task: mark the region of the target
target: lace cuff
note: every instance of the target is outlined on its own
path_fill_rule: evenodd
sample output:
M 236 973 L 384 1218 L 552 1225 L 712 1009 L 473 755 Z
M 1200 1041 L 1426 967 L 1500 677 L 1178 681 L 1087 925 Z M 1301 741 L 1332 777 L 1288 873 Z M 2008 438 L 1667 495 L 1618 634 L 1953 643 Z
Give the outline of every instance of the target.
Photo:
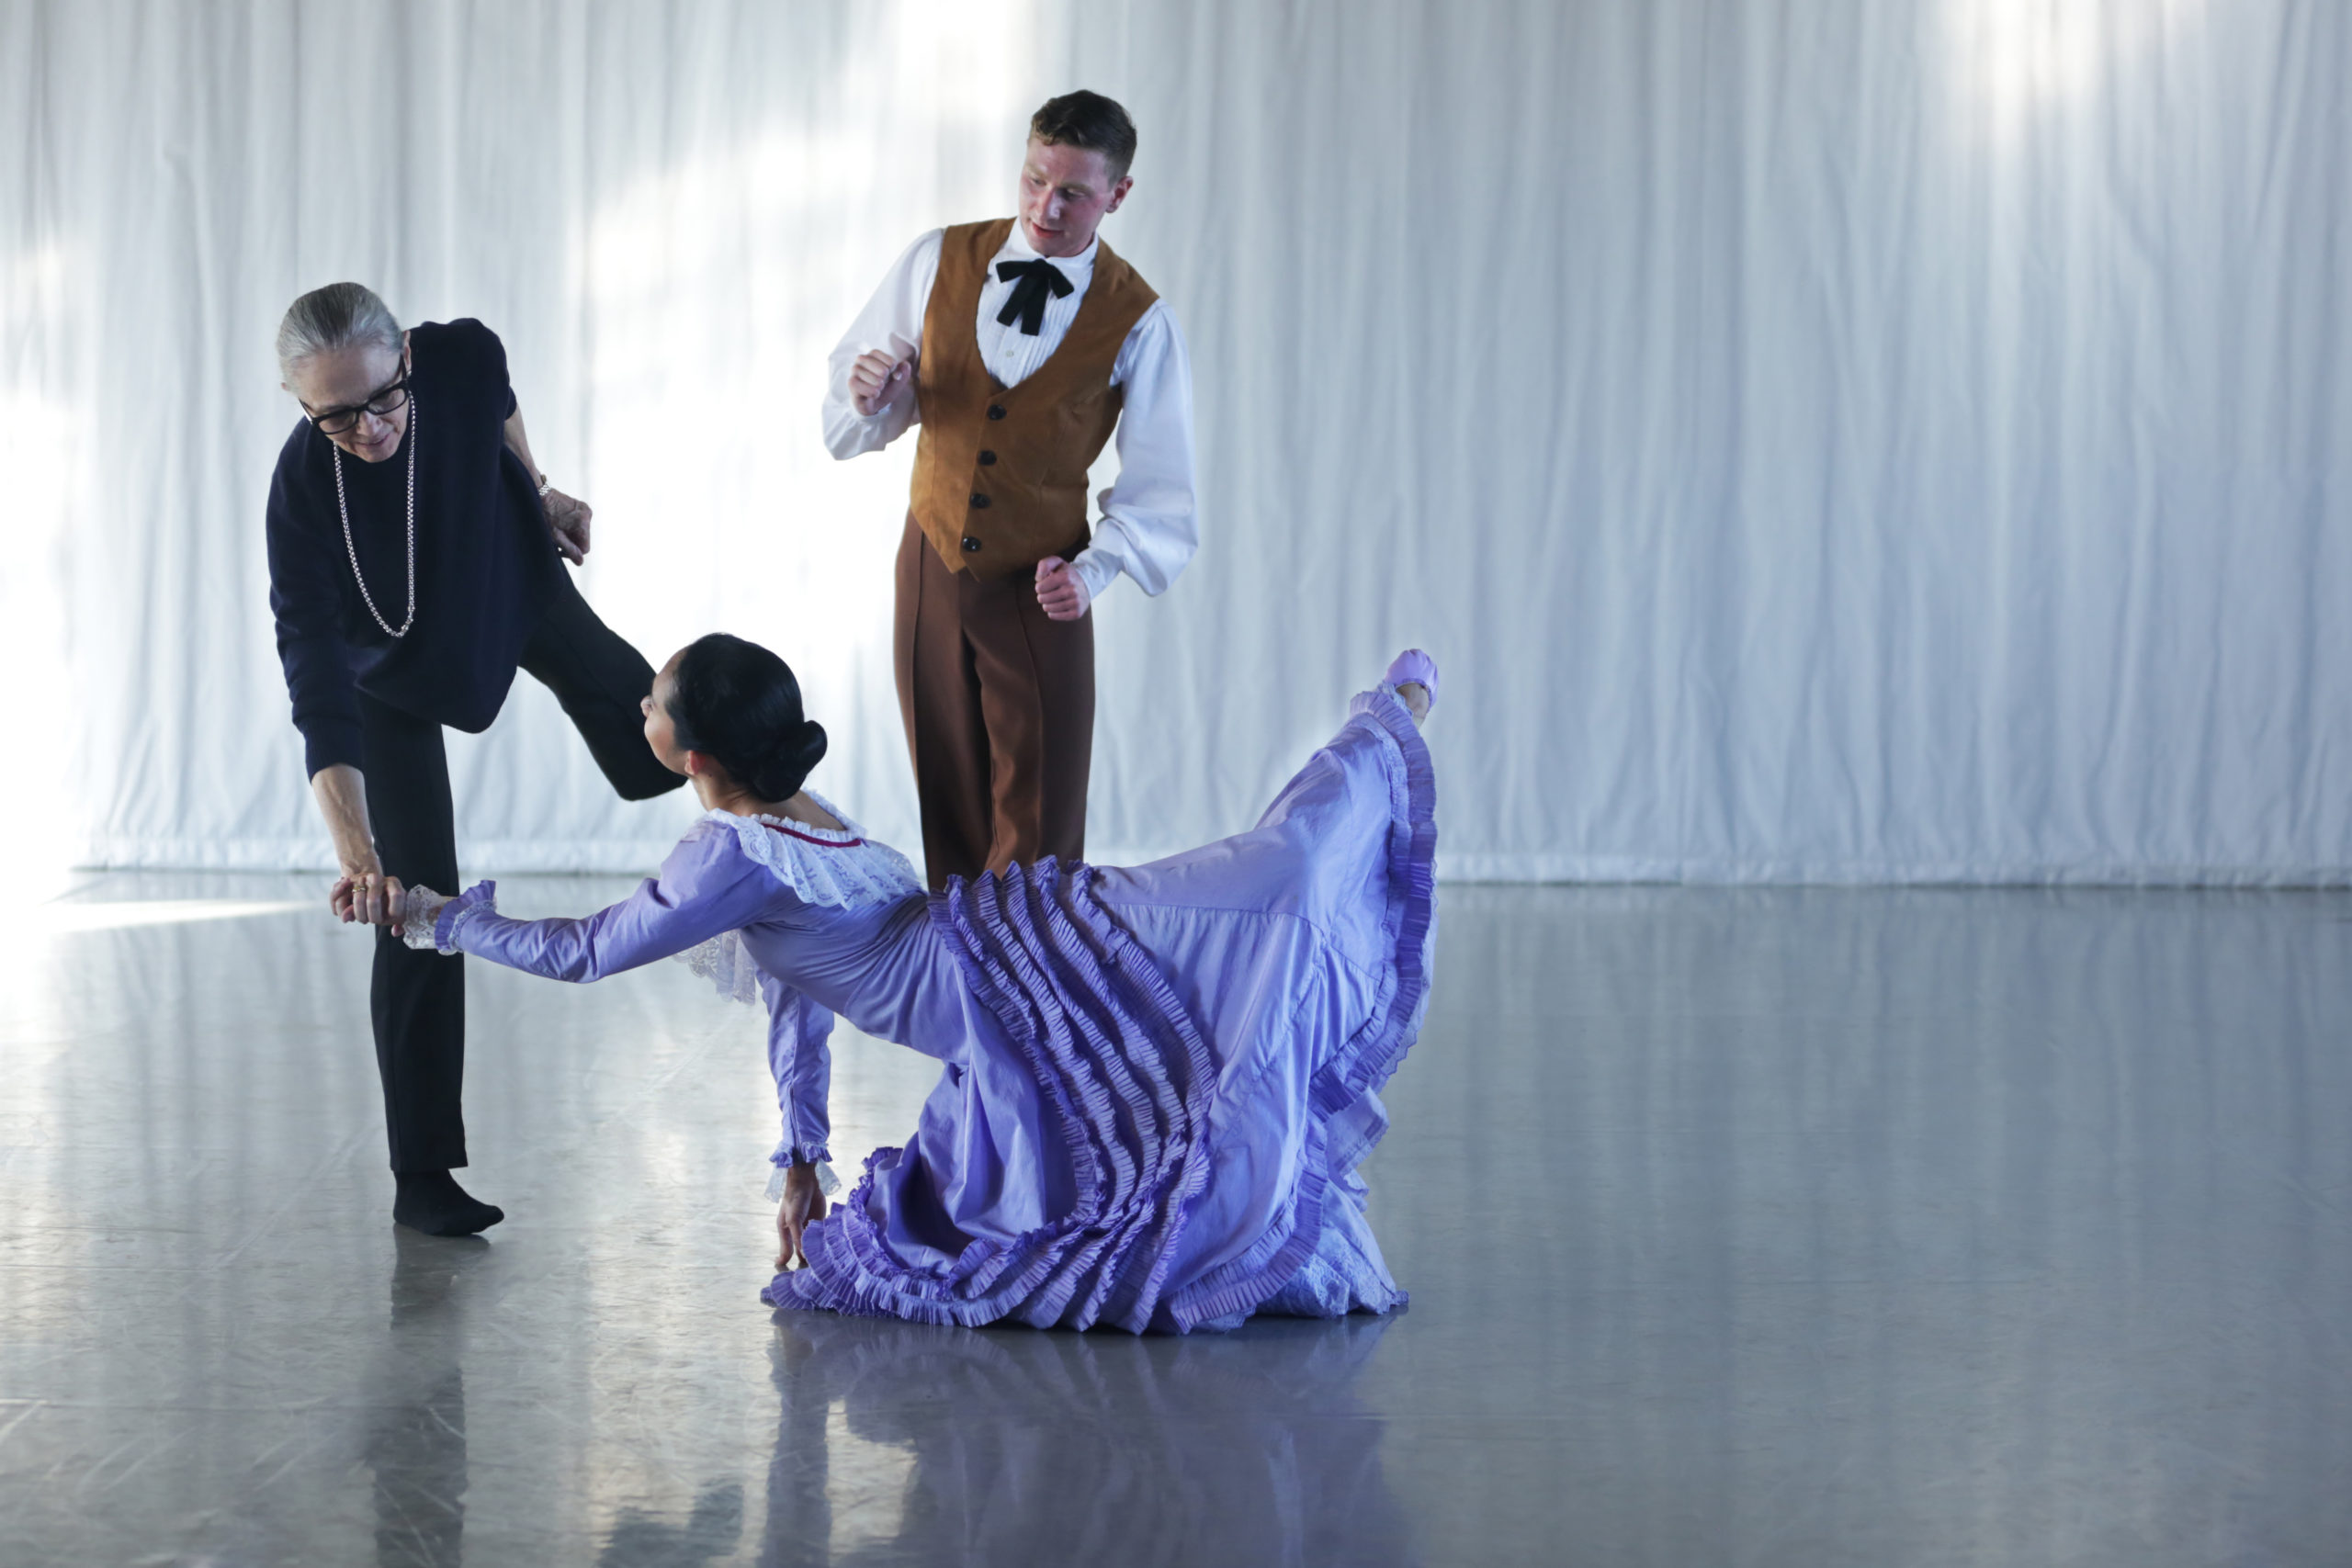
M 415 950 L 435 949 L 446 956 L 458 953 L 455 934 L 464 919 L 481 910 L 495 913 L 495 882 L 484 881 L 457 897 L 447 897 L 422 885 L 409 888 L 400 931 L 404 944 Z
M 813 1166 L 820 1192 L 830 1199 L 841 1191 L 841 1184 L 830 1163 L 830 1151 L 820 1146 L 802 1149 L 781 1144 L 769 1158 L 772 1169 L 766 1189 L 766 1196 L 770 1201 L 781 1201 L 786 1168 L 795 1164 Z
M 427 886 L 418 885 L 406 889 L 402 918 L 398 931 L 404 944 L 414 951 L 436 949 L 435 932 L 437 919 L 441 911 L 452 900 Z

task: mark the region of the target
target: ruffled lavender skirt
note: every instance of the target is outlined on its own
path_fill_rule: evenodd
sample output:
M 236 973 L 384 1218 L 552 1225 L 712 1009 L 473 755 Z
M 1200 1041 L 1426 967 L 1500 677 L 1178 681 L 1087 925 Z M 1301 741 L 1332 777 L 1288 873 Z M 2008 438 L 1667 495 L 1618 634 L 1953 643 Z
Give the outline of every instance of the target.
M 1377 1091 L 1410 1048 L 1425 1009 L 1433 912 L 1433 776 L 1424 741 L 1399 700 L 1385 689 L 1356 698 L 1347 726 L 1291 781 L 1252 831 L 1144 867 L 1040 864 L 953 886 L 932 901 L 933 923 L 991 1020 L 978 1070 L 951 1067 L 909 1147 L 876 1151 L 851 1198 L 808 1233 L 808 1269 L 776 1276 L 762 1297 L 772 1304 L 970 1325 L 999 1322 L 1168 1331 L 1232 1327 L 1258 1311 L 1327 1317 L 1402 1304 L 1368 1224 L 1359 1165 L 1386 1129 Z M 1006 1226 L 995 1209 L 1035 1213 L 1040 1224 Z

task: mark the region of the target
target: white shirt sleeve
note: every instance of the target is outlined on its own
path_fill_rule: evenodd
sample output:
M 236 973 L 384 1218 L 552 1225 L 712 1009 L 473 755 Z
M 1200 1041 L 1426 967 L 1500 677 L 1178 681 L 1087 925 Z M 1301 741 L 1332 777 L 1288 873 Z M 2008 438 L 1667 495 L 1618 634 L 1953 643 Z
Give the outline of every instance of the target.
M 821 411 L 826 448 L 839 460 L 885 447 L 920 419 L 912 391 L 893 408 L 871 417 L 858 413 L 848 389 L 848 373 L 862 354 L 876 350 L 904 360 L 920 348 L 923 321 L 941 256 L 944 230 L 933 230 L 916 240 L 896 262 L 830 356 L 828 389 Z
M 1115 436 L 1120 468 L 1117 479 L 1097 498 L 1102 513 L 1090 545 L 1072 563 L 1092 602 L 1123 572 L 1150 596 L 1163 592 L 1188 564 L 1200 537 L 1195 503 L 1194 440 L 1190 367 L 1184 343 L 1165 300 L 1155 301 L 1131 330 L 1114 364 L 1114 379 L 1124 388 L 1123 408 Z

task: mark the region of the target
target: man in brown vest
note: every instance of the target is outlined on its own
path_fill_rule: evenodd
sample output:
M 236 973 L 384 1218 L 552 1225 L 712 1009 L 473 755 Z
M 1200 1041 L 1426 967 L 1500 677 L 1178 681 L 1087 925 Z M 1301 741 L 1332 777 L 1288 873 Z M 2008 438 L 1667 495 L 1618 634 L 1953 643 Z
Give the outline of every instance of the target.
M 908 248 L 834 351 L 824 420 L 827 446 L 840 459 L 880 448 L 920 423 L 910 506 L 897 563 L 896 678 L 917 782 L 931 884 L 1016 863 L 1082 856 L 1094 696 L 1091 605 L 1122 571 L 1156 596 L 1181 572 L 1197 545 L 1189 362 L 1173 318 L 1150 288 L 1094 233 L 1128 194 L 1136 130 L 1116 102 L 1083 90 L 1050 100 L 1033 118 L 1020 184 L 1020 217 L 932 231 Z M 1089 529 L 1087 471 L 1115 431 L 1120 471 Z

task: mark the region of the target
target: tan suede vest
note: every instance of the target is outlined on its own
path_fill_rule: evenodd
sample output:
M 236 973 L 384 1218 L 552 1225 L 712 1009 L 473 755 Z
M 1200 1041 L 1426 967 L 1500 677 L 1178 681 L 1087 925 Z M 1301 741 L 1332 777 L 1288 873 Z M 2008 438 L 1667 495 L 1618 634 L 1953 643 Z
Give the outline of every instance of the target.
M 1015 388 L 999 387 L 981 358 L 975 328 L 978 299 L 990 261 L 1010 237 L 1012 219 L 947 228 L 925 317 L 917 377 L 922 423 L 910 491 L 914 520 L 950 570 L 969 570 L 977 578 L 1028 574 L 1045 556 L 1073 556 L 1089 540 L 1087 472 L 1114 430 L 1124 399 L 1109 378 L 1129 331 L 1158 296 L 1108 245 L 1099 245 L 1091 281 L 1066 337 L 1037 370 Z

